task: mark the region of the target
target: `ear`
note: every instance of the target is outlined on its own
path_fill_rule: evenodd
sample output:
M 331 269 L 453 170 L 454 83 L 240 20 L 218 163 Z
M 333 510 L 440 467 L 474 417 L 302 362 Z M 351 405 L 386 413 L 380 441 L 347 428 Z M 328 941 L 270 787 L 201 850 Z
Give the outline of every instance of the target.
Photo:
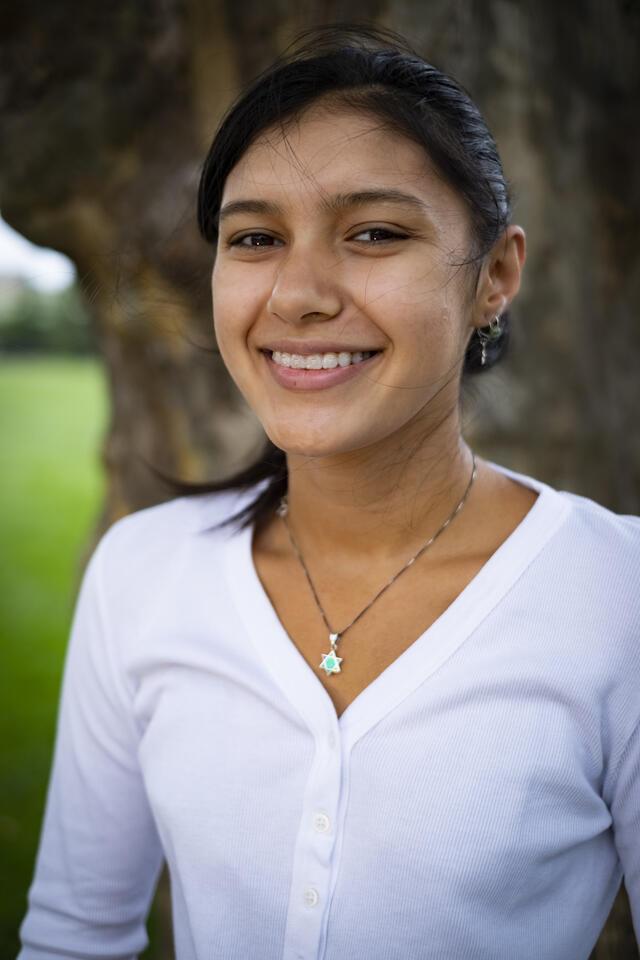
M 522 271 L 526 256 L 526 239 L 524 231 L 520 226 L 510 225 L 505 230 L 485 259 L 478 278 L 473 313 L 473 326 L 480 327 L 487 326 L 494 317 L 504 312 L 519 291 Z

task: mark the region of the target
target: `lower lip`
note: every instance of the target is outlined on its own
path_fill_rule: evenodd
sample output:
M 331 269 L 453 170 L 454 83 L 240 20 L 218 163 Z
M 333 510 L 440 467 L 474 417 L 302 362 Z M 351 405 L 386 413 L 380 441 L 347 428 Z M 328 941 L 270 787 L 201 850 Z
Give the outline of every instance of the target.
M 344 367 L 339 366 L 328 369 L 297 369 L 276 364 L 269 353 L 263 353 L 270 371 L 278 384 L 288 389 L 295 390 L 320 390 L 346 382 L 356 377 L 362 372 L 369 369 L 382 355 L 382 350 L 367 359 Z

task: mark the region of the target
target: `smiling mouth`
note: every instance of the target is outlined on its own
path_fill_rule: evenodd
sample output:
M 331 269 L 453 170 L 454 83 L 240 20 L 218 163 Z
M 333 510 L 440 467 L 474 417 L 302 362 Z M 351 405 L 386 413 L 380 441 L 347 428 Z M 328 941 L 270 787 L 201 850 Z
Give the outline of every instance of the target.
M 380 350 L 367 350 L 352 352 L 347 351 L 306 354 L 289 353 L 278 351 L 264 350 L 263 352 L 279 367 L 301 370 L 327 370 L 359 364 L 383 351 Z
M 279 387 L 296 392 L 314 392 L 340 386 L 350 381 L 358 380 L 377 363 L 384 350 L 329 353 L 307 354 L 288 354 L 263 348 L 261 352 L 265 359 L 268 370 Z

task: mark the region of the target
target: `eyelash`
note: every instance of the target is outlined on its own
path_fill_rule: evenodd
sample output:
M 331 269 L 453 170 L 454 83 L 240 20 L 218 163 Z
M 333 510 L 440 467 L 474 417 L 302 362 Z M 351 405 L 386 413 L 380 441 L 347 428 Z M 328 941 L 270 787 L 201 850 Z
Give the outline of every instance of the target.
M 360 234 L 365 233 L 384 233 L 388 235 L 387 239 L 375 242 L 371 241 L 364 245 L 376 246 L 388 243 L 397 240 L 408 239 L 408 235 L 382 228 L 369 228 L 359 231 Z M 275 238 L 268 234 L 264 233 L 253 232 L 244 234 L 227 243 L 226 247 L 234 247 L 238 246 L 244 249 L 264 249 L 264 246 L 258 246 L 242 244 L 241 242 L 249 237 L 259 237 L 274 240 Z

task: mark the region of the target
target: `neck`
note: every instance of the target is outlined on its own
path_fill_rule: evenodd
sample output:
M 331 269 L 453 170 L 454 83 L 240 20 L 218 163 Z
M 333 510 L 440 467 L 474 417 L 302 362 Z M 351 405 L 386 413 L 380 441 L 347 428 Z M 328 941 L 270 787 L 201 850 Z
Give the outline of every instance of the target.
M 420 437 L 405 435 L 390 442 L 339 455 L 313 458 L 287 454 L 289 523 L 305 558 L 323 557 L 344 558 L 347 562 L 362 559 L 385 562 L 409 553 L 431 537 L 452 513 L 464 495 L 471 477 L 472 452 L 462 438 L 457 420 L 442 422 L 425 437 L 423 424 Z M 468 500 L 443 535 L 449 541 Z

